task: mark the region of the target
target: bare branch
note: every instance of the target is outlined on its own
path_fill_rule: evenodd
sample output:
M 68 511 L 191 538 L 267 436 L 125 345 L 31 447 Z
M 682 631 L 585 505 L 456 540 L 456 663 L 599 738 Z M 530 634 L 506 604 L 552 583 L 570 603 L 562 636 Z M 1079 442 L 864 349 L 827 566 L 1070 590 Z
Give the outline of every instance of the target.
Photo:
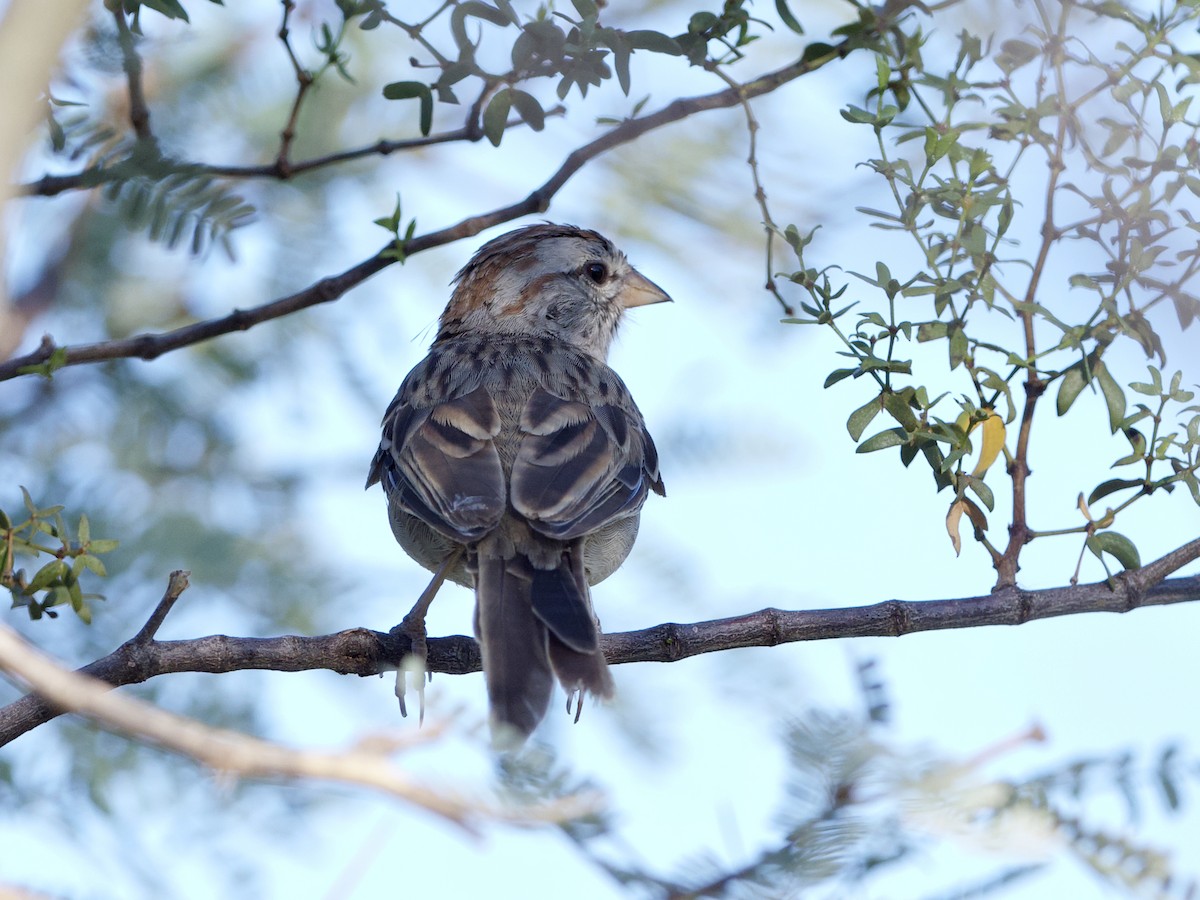
M 746 84 L 707 95 L 678 99 L 652 114 L 623 122 L 597 139 L 574 150 L 550 178 L 521 201 L 493 211 L 469 217 L 448 228 L 415 237 L 404 246 L 407 256 L 470 237 L 488 228 L 528 215 L 547 211 L 551 200 L 573 175 L 594 158 L 611 149 L 634 140 L 651 131 L 702 112 L 741 104 L 746 99 L 763 95 L 850 52 L 845 41 L 823 55 L 786 66 Z M 0 382 L 24 374 L 21 370 L 46 363 L 59 350 L 63 366 L 126 358 L 154 359 L 164 353 L 278 318 L 311 306 L 334 300 L 397 260 L 382 253 L 390 247 L 338 275 L 324 279 L 299 292 L 248 310 L 236 310 L 228 315 L 157 334 L 141 334 L 129 338 L 90 344 L 59 347 L 47 336 L 33 352 L 0 364 Z
M 189 571 L 178 570 L 171 573 L 166 592 L 150 617 L 131 641 L 137 645 L 144 645 L 152 642 L 160 627 L 178 599 L 189 585 Z
M 1034 590 L 1009 587 L 981 597 L 920 601 L 891 600 L 860 607 L 796 611 L 768 608 L 742 616 L 688 624 L 666 623 L 639 631 L 604 635 L 601 640 L 608 663 L 673 662 L 704 653 L 796 642 L 871 636 L 897 637 L 918 632 L 999 625 L 1020 625 L 1034 620 L 1093 612 L 1127 612 L 1141 607 L 1200 601 L 1200 575 L 1158 582 L 1164 575 L 1200 557 L 1199 538 L 1142 569 L 1107 582 Z M 238 638 L 219 635 L 176 641 L 127 642 L 111 654 L 88 665 L 81 671 L 114 686 L 139 683 L 162 674 L 181 672 L 222 673 L 254 669 L 292 672 L 323 669 L 366 677 L 397 668 L 411 649 L 411 639 L 397 627 L 388 634 L 361 628 L 315 637 Z M 465 674 L 481 670 L 478 646 L 472 638 L 458 635 L 428 639 L 427 671 L 448 674 Z M 0 747 L 59 714 L 39 696 L 28 695 L 0 710 Z
M 795 310 L 782 295 L 776 282 L 773 258 L 774 243 L 779 230 L 770 211 L 768 200 L 760 175 L 757 153 L 757 135 L 761 127 L 747 98 L 742 94 L 741 85 L 716 64 L 709 64 L 706 68 L 739 92 L 746 123 L 748 139 L 748 153 L 746 162 L 750 171 L 754 192 L 754 199 L 759 208 L 766 237 L 765 257 L 766 279 L 764 287 L 777 300 L 785 316 L 795 316 Z
M 291 175 L 290 152 L 296 133 L 296 127 L 302 105 L 309 91 L 315 83 L 315 78 L 300 62 L 291 44 L 289 22 L 291 13 L 295 7 L 293 0 L 282 0 L 282 23 L 276 35 L 284 47 L 293 69 L 297 83 L 297 91 L 292 103 L 288 118 L 281 132 L 280 144 L 274 167 L 279 177 L 285 179 Z
M 139 143 L 154 143 L 154 136 L 150 127 L 150 116 L 143 85 L 142 62 L 135 45 L 135 38 L 128 25 L 125 12 L 121 4 L 113 4 L 111 10 L 115 21 L 118 39 L 122 55 L 123 67 L 126 74 L 130 124 Z
M 374 738 L 340 753 L 294 749 L 229 730 L 214 728 L 132 697 L 111 692 L 111 684 L 65 669 L 32 647 L 10 628 L 0 623 L 0 670 L 15 676 L 53 703 L 56 709 L 83 714 L 106 729 L 188 756 L 224 777 L 324 780 L 363 786 L 386 792 L 471 831 L 479 819 L 491 818 L 520 822 L 560 821 L 595 811 L 597 798 L 584 795 L 563 798 L 544 807 L 502 808 L 452 791 L 430 788 L 402 771 L 390 757 L 399 750 L 436 740 L 445 729 L 436 727 L 398 737 Z

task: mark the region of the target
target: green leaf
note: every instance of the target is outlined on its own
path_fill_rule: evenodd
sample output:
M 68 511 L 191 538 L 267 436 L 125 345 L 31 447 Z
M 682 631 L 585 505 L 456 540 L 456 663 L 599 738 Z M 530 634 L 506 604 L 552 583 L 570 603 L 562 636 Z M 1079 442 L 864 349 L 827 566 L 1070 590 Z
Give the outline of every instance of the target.
M 1080 394 L 1087 383 L 1082 362 L 1073 365 L 1064 371 L 1056 402 L 1058 416 L 1064 416 Z
M 683 56 L 683 49 L 675 39 L 656 31 L 650 30 L 634 30 L 623 33 L 632 50 L 642 50 L 674 56 Z
M 1127 570 L 1140 568 L 1140 556 L 1134 544 L 1126 537 L 1118 532 L 1106 531 L 1091 535 L 1087 540 L 1087 546 L 1098 558 L 1103 551 L 1112 556 Z
M 901 428 L 893 428 L 876 434 L 859 445 L 856 452 L 861 453 L 867 453 L 902 445 L 908 443 L 908 434 Z
M 467 53 L 473 53 L 474 47 L 466 33 L 465 22 L 467 17 L 476 17 L 502 27 L 513 24 L 505 12 L 477 0 L 469 0 L 456 6 L 451 16 L 451 30 L 453 38 L 460 49 Z
M 575 8 L 582 19 L 589 19 L 594 20 L 598 17 L 599 11 L 597 4 L 592 0 L 571 0 Z
M 949 363 L 952 370 L 962 363 L 967 357 L 969 353 L 969 343 L 961 322 L 954 322 L 949 325 Z
M 1108 409 L 1111 432 L 1115 434 L 1121 426 L 1125 417 L 1126 399 L 1123 391 L 1111 374 L 1104 362 L 1100 361 L 1095 365 L 1094 370 Z
M 1163 391 L 1163 384 L 1160 370 L 1152 366 L 1147 366 L 1152 379 L 1151 383 L 1139 382 L 1134 382 L 1130 383 L 1129 387 L 1138 393 L 1149 396 L 1158 397 L 1162 395 Z
M 949 324 L 945 322 L 936 320 L 922 323 L 918 326 L 917 337 L 917 341 L 922 343 L 945 338 L 949 332 Z
M 55 559 L 43 566 L 35 575 L 28 585 L 28 590 L 32 592 L 48 588 L 52 583 L 59 582 L 71 572 L 64 560 Z
M 1036 59 L 1040 55 L 1041 51 L 1039 47 L 1026 41 L 1013 39 L 1002 42 L 1000 51 L 995 60 L 997 66 L 1008 74 Z
M 520 116 L 530 127 L 535 133 L 544 130 L 545 120 L 545 114 L 538 100 L 529 93 L 512 88 L 510 95 L 512 105 Z
M 806 46 L 801 57 L 801 62 L 805 64 L 809 64 L 824 58 L 832 58 L 837 52 L 837 48 L 826 43 L 820 42 L 814 42 Z
M 506 126 L 510 109 L 512 105 L 512 89 L 503 89 L 493 97 L 483 115 L 483 126 L 484 134 L 494 146 L 499 146 Z
M 996 236 L 1000 237 L 1004 235 L 1010 226 L 1013 218 L 1013 202 L 1010 198 L 1006 198 L 1003 202 L 997 220 L 997 225 Z
M 1089 505 L 1104 497 L 1121 490 L 1132 488 L 1141 488 L 1144 484 L 1143 479 L 1110 479 L 1096 486 L 1089 495 L 1087 501 Z
M 1146 439 L 1140 432 L 1133 428 L 1124 428 L 1123 432 L 1132 447 L 1132 453 L 1118 460 L 1112 464 L 1112 468 L 1138 463 L 1144 461 L 1145 457 L 1147 444 Z
M 848 107 L 839 111 L 840 115 L 847 121 L 857 124 L 871 124 L 876 122 L 877 116 L 873 113 L 853 105 L 849 105 Z
M 430 92 L 429 86 L 420 82 L 410 81 L 387 83 L 382 89 L 382 93 L 385 99 L 394 100 L 415 98 Z
M 911 404 L 914 392 L 910 386 L 900 391 L 885 390 L 881 395 L 883 406 L 892 417 L 908 432 L 915 431 L 919 426 L 919 422 Z
M 72 566 L 72 572 L 77 577 L 85 568 L 99 576 L 105 577 L 107 574 L 106 568 L 101 560 L 90 554 L 81 554 L 76 559 Z
M 852 412 L 847 421 L 847 428 L 852 439 L 857 443 L 866 428 L 882 408 L 879 395 Z
M 832 371 L 826 378 L 824 384 L 824 388 L 828 388 L 850 376 L 854 375 L 859 370 L 856 368 L 844 368 Z M 2 524 L 0 528 L 4 527 Z
M 792 13 L 789 8 L 786 0 L 775 0 L 775 4 L 777 12 L 785 26 L 796 34 L 802 35 L 805 32 L 802 26 Z
M 422 135 L 427 136 L 430 132 L 432 124 L 433 106 L 433 96 L 432 89 L 424 83 L 412 81 L 389 83 L 383 87 L 382 92 L 385 99 L 398 100 L 417 98 L 420 100 L 420 128 Z
M 138 0 L 137 6 L 144 6 L 157 12 L 165 16 L 170 19 L 179 19 L 188 23 L 189 19 L 185 9 L 177 0 Z
M 982 479 L 974 477 L 967 476 L 969 489 L 973 491 L 980 499 L 989 511 L 994 511 L 994 495 L 991 489 Z

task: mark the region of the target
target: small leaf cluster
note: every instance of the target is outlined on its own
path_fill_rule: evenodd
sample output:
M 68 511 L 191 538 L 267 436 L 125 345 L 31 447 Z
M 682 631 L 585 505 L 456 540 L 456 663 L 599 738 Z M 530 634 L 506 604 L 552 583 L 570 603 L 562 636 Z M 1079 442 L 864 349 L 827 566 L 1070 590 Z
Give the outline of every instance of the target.
M 180 0 L 105 0 L 107 6 L 121 8 L 126 12 L 133 15 L 135 23 L 143 8 L 159 13 L 169 19 L 177 19 L 186 22 L 190 21 L 186 10 Z M 219 5 L 223 5 L 223 0 L 209 0 L 209 2 Z
M 397 194 L 396 203 L 393 211 L 390 215 L 373 220 L 374 224 L 386 230 L 393 235 L 393 243 L 381 252 L 384 258 L 394 259 L 403 265 L 407 257 L 407 245 L 414 235 L 416 230 L 416 218 L 411 219 L 406 226 L 402 235 L 400 230 L 402 226 L 403 218 L 401 196 Z
M 958 520 L 967 515 L 978 540 L 1012 577 L 1019 548 L 1032 537 L 1071 533 L 1083 535 L 1085 549 L 1132 569 L 1140 563 L 1134 542 L 1109 529 L 1116 515 L 1138 498 L 1185 483 L 1198 504 L 1196 410 L 1178 372 L 1166 388 L 1153 365 L 1151 383 L 1122 381 L 1107 351 L 1117 341 L 1131 342 L 1151 358 L 1166 362 L 1157 308 L 1173 309 L 1172 323 L 1187 329 L 1200 315 L 1200 203 L 1200 121 L 1188 117 L 1200 64 L 1176 43 L 1200 21 L 1200 7 L 1181 3 L 1164 15 L 1144 15 L 1123 4 L 1088 5 L 1089 12 L 1117 20 L 1126 31 L 1104 55 L 1079 43 L 1070 0 L 1052 15 L 1043 5 L 1025 34 L 994 49 L 964 30 L 953 65 L 935 72 L 925 65 L 921 29 L 892 27 L 875 46 L 876 72 L 864 105 L 842 110 L 845 121 L 873 129 L 879 153 L 864 164 L 879 177 L 889 204 L 857 207 L 874 228 L 900 235 L 914 251 L 900 274 L 894 261 L 877 260 L 874 273 L 848 272 L 858 282 L 836 279 L 833 268 L 808 264 L 814 234 L 791 225 L 774 231 L 792 248 L 800 267 L 782 274 L 806 295 L 791 323 L 821 325 L 835 334 L 849 363 L 829 373 L 825 387 L 853 378 L 872 382 L 872 396 L 849 415 L 846 428 L 862 453 L 896 448 L 905 467 L 920 457 L 931 470 L 937 489 L 954 491 L 946 526 L 958 550 Z M 1025 451 L 1038 398 L 1052 391 L 1059 416 L 1067 415 L 1086 389 L 1102 396 L 1110 433 L 1124 435 L 1131 448 L 1113 466 L 1143 465 L 1143 477 L 1106 480 L 1079 501 L 1083 524 L 1019 535 L 1004 554 L 987 540 L 988 516 L 995 508 L 994 487 L 984 481 L 991 463 L 1003 452 L 1018 506 L 1024 502 Z M 1045 197 L 1017 199 L 1012 189 L 1017 173 L 1047 171 L 1051 174 Z M 948 373 L 937 374 L 929 363 L 914 372 L 915 345 L 943 346 Z M 1123 489 L 1134 492 L 1125 503 L 1093 517 L 1087 504 Z M 1061 285 L 1051 282 L 1050 257 L 1077 267 Z M 886 413 L 891 427 L 870 430 L 879 413 Z M 1136 393 L 1155 401 L 1130 403 Z
M 108 121 L 98 120 L 80 103 L 52 98 L 46 107 L 51 151 L 70 160 L 84 160 L 83 182 L 89 186 L 103 187 L 103 197 L 113 204 L 128 227 L 172 249 L 185 242 L 193 255 L 202 255 L 216 243 L 232 258 L 231 233 L 253 221 L 256 209 L 224 181 L 204 172 L 201 168 L 169 157 L 153 142 L 137 142 L 119 132 Z M 60 109 L 71 110 L 62 115 Z
M 390 13 L 382 2 L 372 1 L 361 27 L 373 28 L 383 23 L 395 24 L 419 44 L 426 61 L 412 64 L 438 70 L 432 81 L 404 80 L 384 85 L 383 95 L 390 100 L 418 99 L 420 133 L 431 134 L 435 104 L 459 105 L 462 89 L 469 85 L 476 98 L 471 105 L 479 135 L 499 146 L 512 113 L 537 132 L 543 128 L 548 112 L 545 97 L 539 97 L 533 83 L 543 78 L 554 82 L 556 99 L 564 102 L 573 91 L 586 98 L 589 90 L 613 78 L 626 96 L 632 91 L 631 59 L 635 53 L 646 52 L 685 58 L 691 65 L 718 66 L 742 58 L 742 50 L 756 39 L 755 26 L 772 27 L 750 15 L 744 0 L 728 0 L 718 12 L 696 12 L 689 17 L 685 28 L 674 34 L 645 29 L 629 31 L 602 23 L 602 5 L 590 0 L 572 0 L 573 14 L 542 6 L 535 15 L 524 17 L 509 0 L 466 0 L 444 4 L 430 19 L 409 24 Z M 516 31 L 508 56 L 512 66 L 504 71 L 487 70 L 479 61 L 482 42 L 496 38 L 499 30 Z M 448 16 L 448 31 L 454 46 L 437 46 L 425 35 L 429 25 L 441 15 Z M 802 30 L 782 0 L 777 5 L 789 29 Z
M 91 601 L 104 598 L 98 594 L 83 592 L 80 580 L 85 571 L 104 577 L 107 573 L 99 555 L 115 550 L 118 541 L 92 537 L 87 516 L 81 514 L 73 537 L 62 515 L 63 505 L 40 508 L 34 503 L 28 491 L 22 488 L 26 518 L 16 523 L 0 509 L 0 584 L 12 594 L 12 608 L 24 608 L 34 621 L 46 615 L 52 618 L 58 616 L 55 607 L 67 605 L 87 624 L 92 618 Z M 22 569 L 15 568 L 16 557 L 20 555 L 51 558 L 30 576 Z

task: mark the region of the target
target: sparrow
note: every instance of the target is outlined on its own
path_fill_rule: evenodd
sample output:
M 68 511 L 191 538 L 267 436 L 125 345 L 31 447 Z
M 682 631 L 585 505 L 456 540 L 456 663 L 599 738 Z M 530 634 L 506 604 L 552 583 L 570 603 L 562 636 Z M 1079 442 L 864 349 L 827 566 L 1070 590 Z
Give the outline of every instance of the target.
M 475 590 L 474 632 L 481 649 L 493 736 L 498 744 L 520 746 L 545 716 L 556 677 L 569 696 L 611 698 L 615 687 L 599 644 L 600 632 L 588 588 L 610 576 L 628 556 L 637 536 L 641 509 L 649 491 L 665 496 L 656 448 L 630 391 L 605 361 L 626 309 L 671 299 L 630 265 L 625 255 L 600 233 L 568 225 L 538 224 L 514 230 L 486 243 L 452 280 L 453 290 L 428 355 L 410 371 L 383 417 L 381 442 L 369 469 L 367 487 L 380 482 L 387 497 L 391 529 L 401 548 L 436 577 L 406 621 L 421 619 L 444 578 Z

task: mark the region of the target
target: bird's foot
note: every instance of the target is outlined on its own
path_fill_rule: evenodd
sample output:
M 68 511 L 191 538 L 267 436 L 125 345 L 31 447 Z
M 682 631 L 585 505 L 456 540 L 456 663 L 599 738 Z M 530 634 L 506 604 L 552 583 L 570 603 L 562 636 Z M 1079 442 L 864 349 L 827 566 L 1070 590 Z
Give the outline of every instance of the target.
M 395 691 L 402 716 L 407 717 L 408 713 L 405 697 L 408 691 L 409 676 L 412 678 L 412 685 L 418 698 L 418 724 L 423 724 L 425 709 L 425 700 L 424 691 L 427 678 L 431 681 L 433 675 L 427 671 L 428 646 L 424 610 L 418 615 L 413 615 L 418 611 L 415 606 L 396 629 L 410 638 L 410 648 L 397 671 Z
M 432 680 L 432 674 L 427 671 L 428 647 L 425 620 L 430 607 L 447 574 L 457 562 L 462 550 L 455 550 L 445 560 L 410 611 L 394 630 L 409 636 L 410 648 L 398 668 L 395 690 L 402 716 L 407 717 L 406 697 L 408 676 L 413 675 L 413 686 L 418 697 L 419 713 L 419 724 L 423 724 L 425 709 L 425 683 Z

